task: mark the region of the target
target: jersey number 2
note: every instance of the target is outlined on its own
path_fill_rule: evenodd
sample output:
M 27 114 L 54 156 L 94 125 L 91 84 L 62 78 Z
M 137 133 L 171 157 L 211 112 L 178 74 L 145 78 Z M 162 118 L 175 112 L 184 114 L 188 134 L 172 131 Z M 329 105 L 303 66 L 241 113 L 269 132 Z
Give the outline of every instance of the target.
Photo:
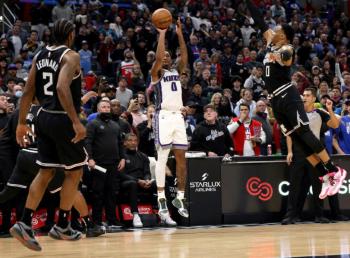
M 43 75 L 43 80 L 47 80 L 48 78 L 48 82 L 44 85 L 44 94 L 49 96 L 53 96 L 53 91 L 48 89 L 53 85 L 53 74 L 48 72 L 43 72 L 42 77 Z
M 172 82 L 171 85 L 171 90 L 173 91 L 177 91 L 177 86 L 175 82 Z

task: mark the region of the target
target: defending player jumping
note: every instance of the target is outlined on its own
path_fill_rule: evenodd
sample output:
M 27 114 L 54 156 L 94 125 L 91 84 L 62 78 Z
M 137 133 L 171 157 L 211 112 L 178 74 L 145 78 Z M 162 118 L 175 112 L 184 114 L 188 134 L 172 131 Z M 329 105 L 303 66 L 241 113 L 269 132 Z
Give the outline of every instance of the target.
M 337 168 L 333 163 L 323 145 L 315 136 L 309 128 L 309 121 L 304 109 L 302 100 L 295 86 L 291 81 L 290 76 L 290 67 L 294 60 L 294 50 L 291 44 L 294 36 L 294 30 L 288 25 L 277 26 L 274 30 L 269 29 L 258 9 L 250 0 L 245 1 L 254 21 L 262 32 L 267 42 L 267 52 L 264 61 L 264 70 L 265 68 L 264 78 L 268 91 L 271 96 L 271 102 L 274 113 L 284 135 L 290 135 L 293 141 L 298 141 L 305 150 L 308 162 L 315 167 L 321 172 L 322 188 L 321 193 L 319 197 L 323 199 L 328 195 L 333 195 L 338 192 L 342 183 L 346 176 L 346 170 Z

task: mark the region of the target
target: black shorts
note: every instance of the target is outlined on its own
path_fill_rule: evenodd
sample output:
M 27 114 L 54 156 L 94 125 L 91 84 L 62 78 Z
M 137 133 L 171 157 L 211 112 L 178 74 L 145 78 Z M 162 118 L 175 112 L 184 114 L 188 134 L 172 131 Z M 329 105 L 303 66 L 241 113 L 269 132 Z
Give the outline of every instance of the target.
M 41 167 L 52 168 L 63 168 L 66 170 L 72 170 L 80 167 L 86 164 L 87 160 L 87 153 L 84 147 L 84 141 L 81 141 L 75 144 L 71 142 L 75 135 L 72 123 L 68 116 L 62 113 L 51 113 L 41 110 L 38 115 L 36 123 L 39 155 L 37 162 Z
M 287 84 L 274 91 L 271 101 L 272 108 L 276 119 L 281 128 L 282 133 L 287 136 L 303 125 L 308 125 L 309 121 L 306 113 L 304 109 L 304 105 L 300 95 L 298 91 L 295 86 L 290 84 Z
M 38 157 L 37 151 L 24 149 L 19 152 L 17 158 L 16 165 L 7 183 L 7 186 L 19 188 L 23 189 L 27 189 L 30 185 L 38 173 L 40 168 L 36 161 Z M 63 169 L 57 169 L 54 178 L 50 182 L 48 188 L 48 192 L 55 193 L 61 189 L 64 178 L 64 173 Z

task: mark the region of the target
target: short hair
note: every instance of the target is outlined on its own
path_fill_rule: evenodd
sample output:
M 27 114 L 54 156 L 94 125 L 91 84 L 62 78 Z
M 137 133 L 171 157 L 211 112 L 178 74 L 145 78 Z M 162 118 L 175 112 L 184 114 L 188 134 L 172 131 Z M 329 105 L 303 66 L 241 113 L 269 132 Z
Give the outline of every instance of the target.
M 126 134 L 124 139 L 125 139 L 126 142 L 128 140 L 132 137 L 136 137 L 138 141 L 138 136 L 134 133 L 130 132 L 132 133 L 128 133 Z
M 250 106 L 246 103 L 244 102 L 239 105 L 239 111 L 243 105 L 244 106 L 247 107 L 250 112 Z
M 304 89 L 304 93 L 306 91 L 312 92 L 311 93 L 313 97 L 317 97 L 317 90 L 313 87 L 308 87 Z
M 98 102 L 97 107 L 98 109 L 102 103 L 106 103 L 110 104 L 110 101 L 107 101 L 106 99 L 102 99 Z
M 53 36 L 53 42 L 57 44 L 64 44 L 67 40 L 71 32 L 74 31 L 74 24 L 70 21 L 66 19 L 59 19 L 54 23 L 52 32 Z
M 284 33 L 286 36 L 287 40 L 291 43 L 293 41 L 294 37 L 294 32 L 293 28 L 289 25 L 287 24 L 283 24 L 282 27 L 282 29 Z
M 210 108 L 211 109 L 215 112 L 217 112 L 217 111 L 214 105 L 212 104 L 207 104 L 209 105 L 205 105 L 203 109 L 203 113 L 204 112 L 208 111 L 206 110 Z

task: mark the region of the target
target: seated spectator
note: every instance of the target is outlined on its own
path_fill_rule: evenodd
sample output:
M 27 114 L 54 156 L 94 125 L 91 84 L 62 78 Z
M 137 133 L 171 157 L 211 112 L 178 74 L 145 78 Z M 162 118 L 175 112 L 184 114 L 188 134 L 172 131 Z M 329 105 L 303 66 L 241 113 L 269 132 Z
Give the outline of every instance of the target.
M 215 107 L 211 104 L 204 106 L 204 118 L 205 120 L 198 124 L 195 130 L 194 129 L 190 150 L 197 151 L 202 151 L 206 153 L 209 157 L 222 156 L 232 155 L 233 146 L 231 138 L 226 126 L 217 120 L 218 115 Z
M 137 150 L 138 143 L 138 139 L 136 135 L 131 133 L 126 135 L 124 143 L 125 149 L 126 150 L 125 157 L 126 163 L 124 171 L 120 173 L 121 187 L 121 191 L 128 193 L 130 206 L 131 206 L 131 211 L 133 215 L 133 227 L 143 227 L 143 224 L 139 215 L 137 206 L 138 200 L 138 192 L 147 192 L 154 195 L 157 191 L 156 183 L 155 180 L 151 180 L 151 175 L 150 171 L 149 160 L 147 156 L 143 153 Z
M 232 119 L 232 123 L 227 126 L 228 129 L 232 137 L 235 147 L 235 154 L 242 156 L 259 156 L 261 152 L 260 145 L 266 142 L 266 137 L 265 133 L 262 129 L 262 124 L 255 120 L 250 118 L 250 114 L 249 105 L 242 103 L 239 106 L 239 110 L 240 112 L 238 117 Z
M 198 83 L 197 83 L 193 85 L 192 89 L 192 93 L 188 100 L 188 101 L 192 101 L 196 103 L 202 107 L 204 107 L 208 102 L 208 101 L 202 94 L 202 86 Z
M 28 76 L 28 71 L 25 69 L 23 67 L 24 62 L 23 61 L 21 58 L 17 58 L 16 60 L 15 58 L 15 64 L 17 68 L 16 75 L 16 77 L 22 79 L 26 79 Z
M 110 103 L 111 107 L 112 120 L 116 122 L 117 122 L 120 127 L 123 138 L 124 140 L 124 136 L 129 133 L 131 132 L 131 126 L 128 122 L 123 119 L 120 119 L 120 116 L 123 110 L 121 105 L 119 101 L 117 99 L 113 99 Z
M 231 108 L 231 104 L 229 98 L 226 96 L 222 96 L 218 109 L 218 117 L 219 121 L 226 125 L 230 122 L 231 118 L 235 115 Z
M 130 89 L 135 93 L 140 91 L 143 92 L 145 91 L 146 87 L 145 81 L 140 67 L 140 64 L 136 63 L 133 66 L 131 74 L 131 82 L 129 86 Z
M 212 95 L 211 99 L 210 104 L 213 105 L 216 110 L 219 108 L 222 98 L 222 94 L 220 93 L 216 93 Z
M 239 76 L 234 76 L 232 79 L 232 86 L 231 91 L 232 89 L 232 100 L 231 98 L 232 103 L 236 104 L 241 98 L 241 90 L 243 89 L 242 84 L 242 78 Z
M 7 113 L 9 102 L 8 104 L 7 97 L 4 95 L 0 95 L 0 134 L 5 127 L 9 118 L 8 115 L 8 111 Z

